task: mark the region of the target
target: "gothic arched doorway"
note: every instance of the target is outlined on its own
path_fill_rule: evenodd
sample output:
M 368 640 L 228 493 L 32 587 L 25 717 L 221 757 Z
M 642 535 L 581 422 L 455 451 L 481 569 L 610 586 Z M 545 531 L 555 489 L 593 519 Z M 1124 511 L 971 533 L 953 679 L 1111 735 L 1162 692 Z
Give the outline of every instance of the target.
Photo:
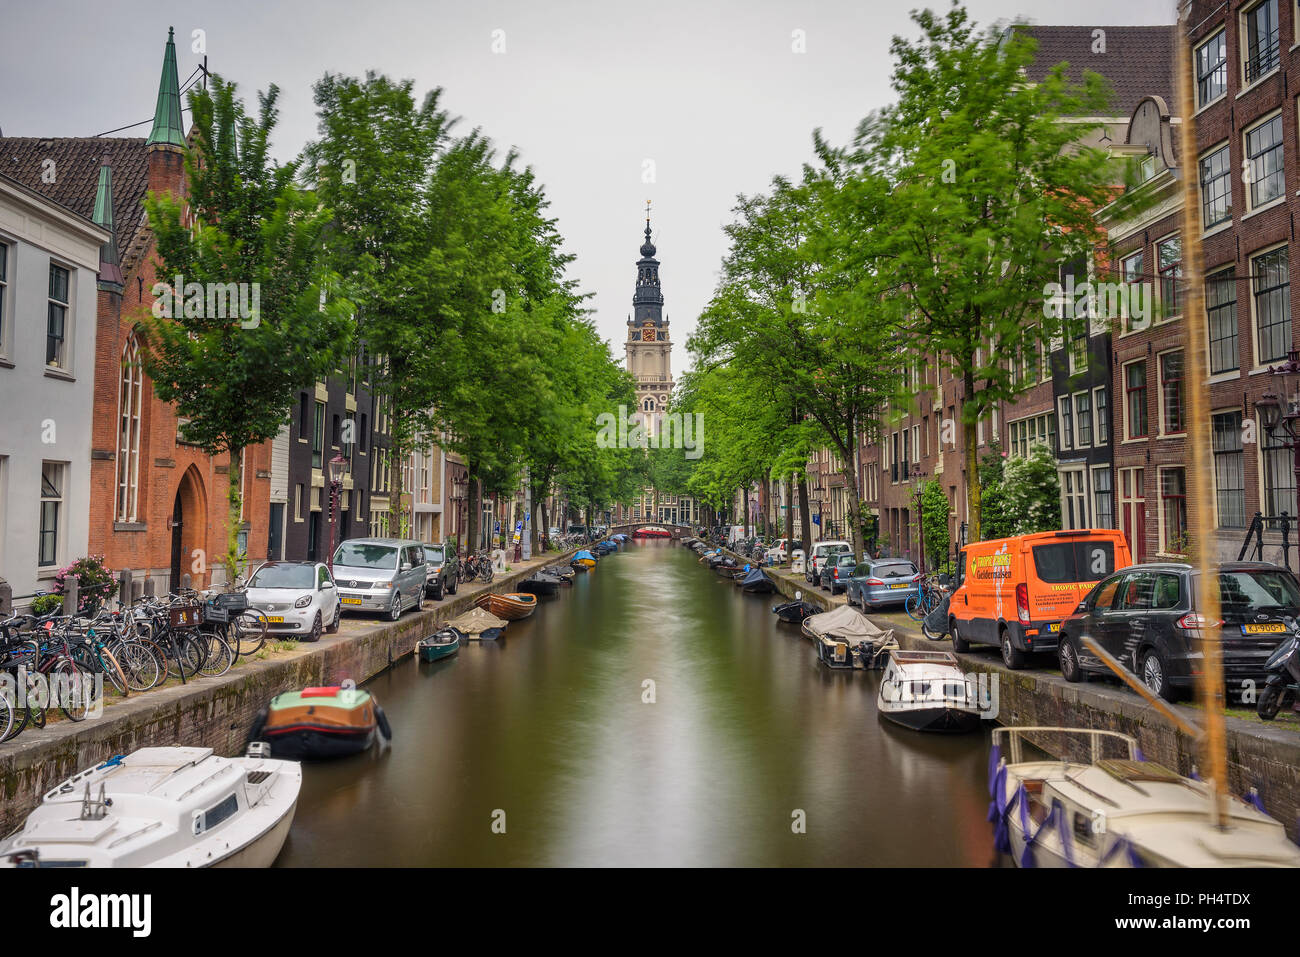
M 192 466 L 183 475 L 175 495 L 171 520 L 171 537 L 169 590 L 174 593 L 180 588 L 182 574 L 191 574 L 191 587 L 202 587 L 209 557 L 204 554 L 195 555 L 196 550 L 200 550 L 207 524 L 205 506 L 200 481 Z M 196 558 L 202 558 L 202 562 L 196 562 Z

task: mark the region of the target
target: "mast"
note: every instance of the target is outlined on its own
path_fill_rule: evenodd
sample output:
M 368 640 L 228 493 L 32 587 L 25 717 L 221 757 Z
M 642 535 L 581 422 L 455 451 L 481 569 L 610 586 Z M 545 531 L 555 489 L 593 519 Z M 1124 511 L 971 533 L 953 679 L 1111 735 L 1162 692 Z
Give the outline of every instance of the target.
M 1220 621 L 1221 604 L 1213 547 L 1211 431 L 1206 363 L 1207 333 L 1205 318 L 1202 249 L 1197 190 L 1197 156 L 1190 38 L 1188 34 L 1190 5 L 1184 4 L 1180 15 L 1176 62 L 1180 123 L 1180 160 L 1182 195 L 1182 247 L 1186 290 L 1184 317 L 1187 332 L 1186 367 L 1189 401 L 1188 445 L 1191 450 L 1189 518 L 1199 566 L 1200 593 L 1196 596 L 1196 608 L 1212 624 Z M 1203 760 L 1213 792 L 1211 818 L 1216 827 L 1226 827 L 1227 770 L 1224 707 L 1224 682 L 1219 625 L 1198 630 L 1200 648 L 1203 655 L 1199 689 L 1205 715 L 1205 732 L 1202 739 Z

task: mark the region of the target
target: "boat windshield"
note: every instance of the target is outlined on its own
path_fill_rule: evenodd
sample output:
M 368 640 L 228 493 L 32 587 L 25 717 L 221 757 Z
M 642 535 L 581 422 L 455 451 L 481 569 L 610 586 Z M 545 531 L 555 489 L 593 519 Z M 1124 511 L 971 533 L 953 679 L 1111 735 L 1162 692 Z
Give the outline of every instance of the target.
M 251 588 L 311 589 L 315 582 L 315 565 L 307 564 L 271 563 L 262 566 L 252 577 L 247 585 Z
M 334 564 L 352 567 L 390 570 L 396 566 L 398 549 L 393 546 L 371 543 L 345 542 L 335 551 Z

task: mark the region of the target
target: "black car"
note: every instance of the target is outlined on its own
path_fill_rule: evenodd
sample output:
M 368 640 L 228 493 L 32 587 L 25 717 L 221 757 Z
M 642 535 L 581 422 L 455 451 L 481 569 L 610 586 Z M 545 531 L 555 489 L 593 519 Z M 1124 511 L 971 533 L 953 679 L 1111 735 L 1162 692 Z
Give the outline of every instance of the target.
M 1221 622 L 1207 622 L 1194 608 L 1193 587 L 1200 573 L 1190 565 L 1177 563 L 1150 563 L 1130 566 L 1100 581 L 1062 626 L 1058 652 L 1062 674 L 1069 681 L 1081 681 L 1090 673 L 1111 674 L 1103 662 L 1086 648 L 1081 638 L 1089 634 L 1105 651 L 1136 673 L 1149 688 L 1168 700 L 1176 700 L 1196 682 L 1201 655 L 1198 646 L 1202 626 L 1220 629 L 1225 689 L 1230 696 L 1240 696 L 1246 687 L 1263 687 L 1265 661 L 1284 637 L 1295 632 L 1300 611 L 1300 584 L 1290 570 L 1270 563 L 1233 563 L 1220 565 Z
M 442 600 L 445 595 L 457 593 L 459 577 L 459 560 L 456 548 L 452 543 L 438 544 L 424 543 L 423 549 L 426 565 L 427 580 L 426 585 L 426 595 L 436 600 Z
M 830 590 L 833 595 L 847 589 L 848 581 L 858 564 L 853 552 L 832 554 L 819 570 L 819 586 Z

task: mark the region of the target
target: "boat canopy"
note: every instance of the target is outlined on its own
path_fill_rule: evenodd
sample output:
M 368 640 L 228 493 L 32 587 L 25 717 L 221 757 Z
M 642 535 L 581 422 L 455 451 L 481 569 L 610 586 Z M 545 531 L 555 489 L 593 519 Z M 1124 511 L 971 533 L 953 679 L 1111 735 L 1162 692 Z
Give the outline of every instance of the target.
M 845 604 L 834 610 L 811 616 L 804 621 L 804 629 L 819 638 L 833 636 L 847 641 L 864 640 L 876 641 L 885 636 L 892 636 L 892 630 L 887 632 L 874 624 L 864 614 Z
M 573 556 L 573 560 L 580 560 L 585 559 L 595 561 L 596 559 L 592 552 L 585 550 L 580 550 Z
M 771 583 L 771 579 L 760 569 L 756 567 L 749 571 L 741 583 L 742 587 L 766 581 Z
M 476 607 L 452 620 L 447 624 L 468 635 L 476 635 L 492 628 L 505 628 L 508 622 L 482 609 Z

